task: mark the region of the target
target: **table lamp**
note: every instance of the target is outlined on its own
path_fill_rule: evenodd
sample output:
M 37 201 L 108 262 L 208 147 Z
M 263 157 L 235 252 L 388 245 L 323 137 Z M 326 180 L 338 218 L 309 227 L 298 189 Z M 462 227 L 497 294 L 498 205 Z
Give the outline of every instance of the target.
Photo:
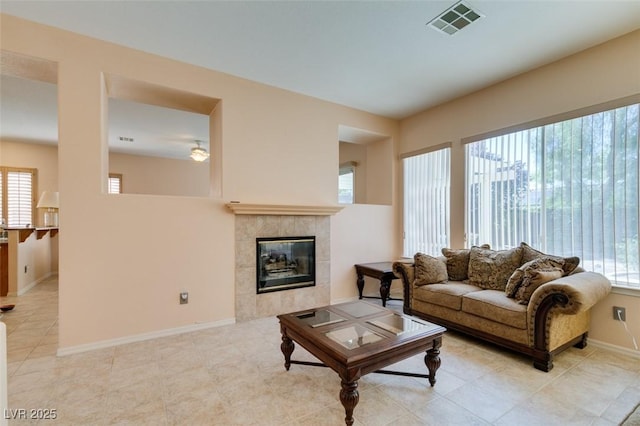
M 45 208 L 46 210 L 44 214 L 44 227 L 58 227 L 58 219 L 59 197 L 59 193 L 51 191 L 44 191 L 41 195 L 39 200 L 37 204 L 37 208 Z

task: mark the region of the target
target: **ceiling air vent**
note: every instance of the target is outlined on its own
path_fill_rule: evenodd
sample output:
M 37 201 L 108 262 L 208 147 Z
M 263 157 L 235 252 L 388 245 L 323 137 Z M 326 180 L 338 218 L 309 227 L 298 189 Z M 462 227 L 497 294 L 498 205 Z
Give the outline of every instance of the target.
M 468 25 L 484 16 L 483 14 L 476 10 L 473 10 L 469 5 L 462 1 L 456 3 L 426 24 L 438 31 L 451 35 L 456 33 Z

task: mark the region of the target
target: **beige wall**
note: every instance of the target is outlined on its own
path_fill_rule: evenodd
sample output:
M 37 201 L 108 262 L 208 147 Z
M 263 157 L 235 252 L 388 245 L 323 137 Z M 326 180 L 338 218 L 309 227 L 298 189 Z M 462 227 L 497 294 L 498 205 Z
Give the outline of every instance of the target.
M 431 109 L 402 121 L 400 152 L 406 153 L 448 142 L 452 142 L 451 211 L 451 243 L 453 247 L 464 247 L 464 153 L 460 139 L 595 105 L 640 93 L 640 30 L 627 35 L 495 85 L 467 96 Z M 612 321 L 612 305 L 627 307 L 627 322 L 635 334 L 637 341 L 640 334 L 640 295 L 636 292 L 634 297 L 614 293 L 595 307 L 590 335 L 595 340 L 627 348 L 632 348 L 630 337 L 624 335 L 621 323 Z
M 208 196 L 210 184 L 209 162 L 198 163 L 191 160 L 182 160 L 153 157 L 130 155 L 119 153 L 109 153 L 109 172 L 122 174 L 123 193 L 132 194 L 172 195 L 191 196 Z
M 331 268 L 332 283 L 341 283 L 341 286 L 332 285 L 331 301 L 335 303 L 348 300 L 358 296 L 354 264 L 387 261 L 393 260 L 399 255 L 393 244 L 396 239 L 394 210 L 392 206 L 378 205 L 352 204 L 354 205 L 346 205 L 342 211 L 331 218 Z M 379 295 L 379 288 L 380 282 L 368 279 L 365 288 L 365 294 Z
M 59 123 L 58 184 L 60 195 L 60 348 L 64 349 L 143 334 L 227 321 L 234 318 L 234 217 L 223 204 L 232 200 L 250 203 L 335 205 L 337 200 L 338 126 L 342 124 L 398 138 L 398 122 L 227 75 L 87 38 L 5 15 L 0 15 L 1 48 L 12 52 L 58 62 Z M 217 198 L 134 195 L 108 196 L 102 192 L 108 169 L 105 113 L 107 100 L 103 82 L 103 72 L 222 100 L 214 117 L 221 141 L 210 150 L 221 153 L 221 196 Z M 353 285 L 352 264 L 359 260 L 358 251 L 375 243 L 383 247 L 385 258 L 397 251 L 395 241 L 386 232 L 381 236 L 362 232 L 363 227 L 371 225 L 346 216 L 341 219 L 352 222 L 331 243 L 359 241 L 352 252 L 342 252 L 341 264 L 332 268 L 332 293 Z M 189 305 L 178 305 L 178 294 L 182 290 L 190 291 Z M 385 222 L 373 225 L 387 228 L 389 220 L 385 216 Z

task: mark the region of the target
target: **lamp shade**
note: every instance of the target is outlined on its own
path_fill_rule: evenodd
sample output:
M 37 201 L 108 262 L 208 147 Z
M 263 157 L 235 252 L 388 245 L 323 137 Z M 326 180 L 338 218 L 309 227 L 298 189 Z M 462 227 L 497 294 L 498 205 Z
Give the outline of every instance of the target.
M 39 208 L 59 208 L 59 192 L 49 191 L 44 191 L 41 195 L 36 207 Z

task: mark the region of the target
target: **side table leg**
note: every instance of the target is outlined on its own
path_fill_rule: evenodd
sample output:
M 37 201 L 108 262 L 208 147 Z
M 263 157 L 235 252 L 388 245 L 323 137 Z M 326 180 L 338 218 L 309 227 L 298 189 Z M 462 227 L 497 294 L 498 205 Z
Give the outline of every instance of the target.
M 380 293 L 383 307 L 386 307 L 386 301 L 388 300 L 390 291 L 391 281 L 391 280 L 386 279 L 382 279 L 381 282 L 380 289 Z
M 424 360 L 429 372 L 429 381 L 432 388 L 436 382 L 436 372 L 441 364 L 441 360 L 439 356 L 440 352 L 439 348 L 441 347 L 442 342 L 442 338 L 438 338 L 433 341 L 433 347 L 427 350 Z
M 282 337 L 281 350 L 284 355 L 285 359 L 285 363 L 284 365 L 286 370 L 289 371 L 291 363 L 291 354 L 293 353 L 295 346 L 292 340 L 285 334 L 284 330 L 282 330 Z
M 357 275 L 357 286 L 359 295 L 359 299 L 362 299 L 363 297 L 363 291 L 365 283 L 363 274 L 362 274 L 358 272 Z
M 357 381 L 349 382 L 345 382 L 344 379 L 341 383 L 340 400 L 345 409 L 345 424 L 349 426 L 353 425 L 354 421 L 353 416 L 353 411 L 359 400 L 359 393 L 357 389 Z

